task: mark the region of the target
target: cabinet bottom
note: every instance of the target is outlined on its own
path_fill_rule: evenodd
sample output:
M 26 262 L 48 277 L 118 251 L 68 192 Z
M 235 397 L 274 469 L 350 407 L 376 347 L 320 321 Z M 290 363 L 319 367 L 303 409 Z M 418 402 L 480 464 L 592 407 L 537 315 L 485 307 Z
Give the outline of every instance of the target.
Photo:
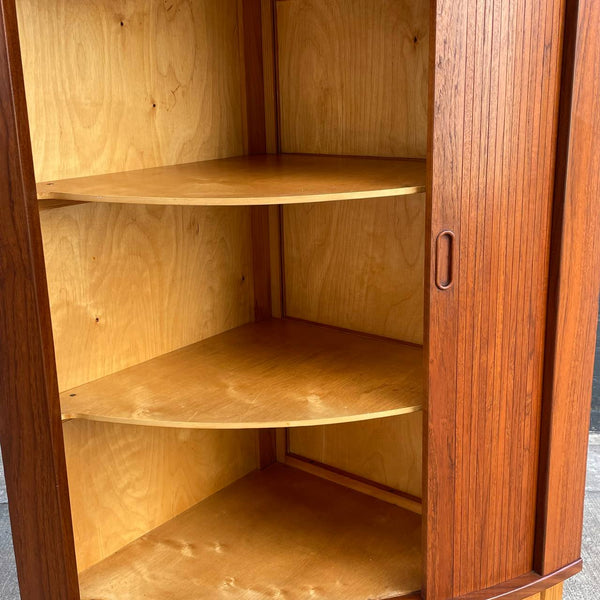
M 143 598 L 178 600 L 227 598 L 240 599 L 284 598 L 288 599 L 323 598 L 330 600 L 360 600 L 401 596 L 419 589 L 421 585 L 421 517 L 412 512 L 298 470 L 281 465 L 274 465 L 263 471 L 253 472 L 81 573 L 80 582 L 82 600 L 139 600 Z

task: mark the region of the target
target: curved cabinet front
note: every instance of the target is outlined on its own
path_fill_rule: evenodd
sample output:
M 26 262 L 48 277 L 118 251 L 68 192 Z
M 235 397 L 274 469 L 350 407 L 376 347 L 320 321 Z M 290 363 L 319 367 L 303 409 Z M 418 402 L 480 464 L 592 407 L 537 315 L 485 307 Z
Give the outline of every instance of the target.
M 585 327 L 591 332 L 598 287 L 597 252 L 592 256 L 582 248 L 597 246 L 598 220 L 580 187 L 577 205 L 568 194 L 578 189 L 575 173 L 584 181 L 599 169 L 592 162 L 590 147 L 594 126 L 576 127 L 566 104 L 571 105 L 567 80 L 561 91 L 561 71 L 574 56 L 562 42 L 565 22 L 575 34 L 574 8 L 565 16 L 563 1 L 542 2 L 498 0 L 485 5 L 475 0 L 436 3 L 436 34 L 431 63 L 436 67 L 430 83 L 430 123 L 429 198 L 431 215 L 428 331 L 429 397 L 426 413 L 427 450 L 426 519 L 426 597 L 430 600 L 527 596 L 527 584 L 532 593 L 552 586 L 580 569 L 579 554 L 591 351 L 585 334 L 586 365 L 583 369 L 568 321 L 585 314 Z M 436 236 L 445 229 L 454 231 L 454 285 L 446 290 L 436 286 Z M 574 109 L 592 115 L 594 102 L 584 80 L 583 69 L 598 73 L 598 52 L 590 46 L 578 57 Z M 568 123 L 572 123 L 584 147 L 560 148 L 568 140 Z M 597 22 L 597 10 L 583 2 L 585 22 Z M 558 191 L 567 180 L 567 197 L 554 194 L 555 171 Z M 581 154 L 587 168 L 578 170 L 574 158 Z M 559 300 L 548 305 L 548 288 Z M 563 540 L 557 533 L 558 517 L 563 525 Z M 582 184 L 597 190 L 597 179 Z M 586 385 L 570 385 L 580 378 Z

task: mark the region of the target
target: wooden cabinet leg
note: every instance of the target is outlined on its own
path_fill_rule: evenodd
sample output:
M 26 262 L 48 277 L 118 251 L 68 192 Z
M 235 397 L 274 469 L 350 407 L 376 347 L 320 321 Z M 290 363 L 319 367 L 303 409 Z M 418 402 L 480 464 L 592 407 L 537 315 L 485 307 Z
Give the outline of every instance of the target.
M 527 598 L 526 600 L 562 600 L 563 590 L 563 583 L 560 583 L 547 590 L 534 595 Z

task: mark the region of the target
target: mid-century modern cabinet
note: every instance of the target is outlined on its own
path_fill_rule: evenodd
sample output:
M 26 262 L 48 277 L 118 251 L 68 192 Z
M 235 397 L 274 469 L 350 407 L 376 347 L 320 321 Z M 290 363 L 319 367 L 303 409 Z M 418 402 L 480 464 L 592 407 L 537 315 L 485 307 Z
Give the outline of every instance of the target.
M 21 591 L 24 600 L 263 600 L 378 600 L 407 597 L 431 600 L 502 598 L 560 600 L 563 580 L 579 571 L 588 417 L 600 266 L 600 95 L 600 5 L 590 0 L 57 0 L 2 0 L 0 54 L 0 427 Z

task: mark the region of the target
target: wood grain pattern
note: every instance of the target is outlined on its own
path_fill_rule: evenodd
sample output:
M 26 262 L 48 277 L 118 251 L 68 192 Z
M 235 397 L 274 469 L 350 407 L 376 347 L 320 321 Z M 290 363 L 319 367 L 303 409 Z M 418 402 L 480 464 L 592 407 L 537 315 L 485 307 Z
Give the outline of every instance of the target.
M 370 480 L 328 465 L 298 455 L 288 454 L 280 462 L 286 465 L 306 472 L 348 488 L 406 509 L 417 514 L 422 514 L 422 506 L 418 499 L 383 485 L 376 484 Z
M 515 578 L 531 570 L 533 561 L 549 248 L 563 9 L 563 0 L 539 3 L 528 0 L 437 2 L 436 32 L 431 59 L 436 69 L 431 84 L 428 191 L 431 202 L 429 220 L 432 241 L 442 229 L 451 229 L 457 234 L 454 288 L 443 293 L 434 286 L 435 248 L 430 249 L 428 259 L 429 305 L 427 314 L 429 381 L 426 420 L 427 455 L 426 528 L 426 597 L 436 599 L 459 596 Z
M 523 588 L 510 590 L 505 587 L 503 592 L 500 585 L 474 594 L 466 596 L 459 600 L 561 600 L 563 587 L 562 582 L 550 588 L 545 589 L 551 579 L 537 576 L 534 572 L 523 578 L 519 578 L 519 582 L 525 586 Z M 413 594 L 403 595 L 385 600 L 422 600 L 422 595 L 420 591 Z M 558 577 L 560 582 L 576 572 L 572 569 L 569 571 L 562 571 L 558 574 L 553 576 L 552 580 Z M 527 595 L 536 589 L 540 589 L 544 590 L 531 596 Z
M 420 518 L 412 513 L 302 472 L 277 465 L 251 475 L 216 494 L 162 527 L 147 534 L 126 548 L 81 575 L 82 599 L 132 600 L 147 596 L 159 600 L 275 597 L 284 595 L 291 600 L 314 596 L 335 600 L 363 600 L 368 597 L 379 598 L 416 590 L 420 582 Z
M 43 224 L 59 376 L 62 389 L 86 382 L 247 321 L 253 318 L 250 209 L 93 206 L 81 206 L 43 213 Z M 199 433 L 192 433 L 190 442 L 183 442 L 181 433 L 161 431 L 127 434 L 126 428 L 106 424 L 100 430 L 78 424 L 80 435 L 69 437 L 66 449 L 72 495 L 78 561 L 81 569 L 95 562 L 216 490 L 228 471 L 227 463 L 220 465 L 214 479 L 209 469 L 204 480 L 198 466 L 202 456 L 226 457 L 240 451 L 237 438 L 223 438 L 217 454 Z M 242 464 L 220 488 L 256 466 L 256 452 L 254 448 L 248 455 L 250 466 Z M 89 510 L 89 489 L 93 489 L 97 512 Z M 180 492 L 173 501 L 168 498 L 169 485 Z M 115 462 L 127 467 L 114 470 Z M 93 477 L 89 473 L 89 464 L 94 464 Z M 67 436 L 76 426 L 68 424 Z M 124 488 L 131 496 L 122 497 Z M 164 463 L 155 464 L 165 455 Z
M 432 291 L 426 300 L 429 403 L 426 407 L 426 592 L 428 599 L 522 598 L 577 572 L 581 563 L 561 566 L 579 553 L 587 387 L 593 301 L 598 291 L 598 216 L 591 201 L 598 189 L 597 125 L 598 9 L 590 0 L 581 0 L 577 87 L 570 104 L 568 150 L 563 157 L 565 204 L 553 230 L 564 238 L 552 258 L 559 287 L 551 291 L 550 328 L 551 388 L 542 405 L 542 365 L 562 19 L 566 1 L 498 0 L 437 0 L 432 18 L 437 32 L 432 47 L 427 238 L 448 227 L 457 232 L 457 282 L 450 292 Z M 133 2 L 116 8 L 105 0 L 83 2 L 22 0 L 21 19 L 28 42 L 25 46 L 37 170 L 52 178 L 150 166 L 236 154 L 244 148 L 244 96 L 240 94 L 240 1 L 185 3 Z M 48 259 L 60 376 L 85 381 L 138 361 L 184 343 L 191 322 L 195 340 L 251 319 L 253 279 L 249 210 L 224 223 L 216 213 L 136 207 L 74 207 L 57 210 L 43 220 L 53 257 Z M 2 386 L 0 432 L 5 453 L 18 564 L 26 598 L 77 598 L 64 465 L 45 286 L 22 89 L 18 69 L 14 3 L 1 4 L 8 44 L 0 48 L 0 117 L 8 126 L 0 131 L 0 164 L 6 167 L 0 190 L 0 281 L 2 346 L 0 372 L 9 384 Z M 414 9 L 425 15 L 425 4 L 359 0 L 290 0 L 278 3 L 281 66 L 282 100 L 283 143 L 370 154 L 397 155 L 424 134 L 418 116 L 397 118 L 425 85 L 402 89 L 387 69 L 399 69 L 397 61 L 375 60 L 414 51 L 413 62 L 425 65 L 421 35 L 411 48 L 405 25 Z M 67 423 L 67 458 L 76 488 L 73 501 L 80 552 L 102 557 L 112 551 L 94 524 L 80 531 L 78 523 L 102 513 L 108 538 L 120 544 L 130 539 L 110 536 L 110 528 L 139 527 L 134 537 L 252 467 L 257 459 L 256 433 L 179 431 L 95 423 Z M 298 549 L 279 572 L 289 578 L 291 564 L 315 575 L 297 593 L 345 598 L 357 589 L 361 599 L 403 572 L 397 565 L 419 560 L 417 533 L 408 559 L 380 542 L 405 543 L 386 528 L 372 545 L 385 556 L 367 564 L 363 545 L 352 551 L 356 527 L 379 533 L 363 516 L 381 514 L 361 505 L 352 515 L 342 511 L 348 504 L 320 482 L 302 509 L 321 498 L 331 503 L 323 521 L 343 522 L 332 534 L 320 521 L 313 531 L 340 546 L 326 549 L 354 585 L 326 589 L 328 562 L 298 564 Z M 204 596 L 275 595 L 297 585 L 288 578 L 274 589 L 241 575 L 234 581 L 223 571 L 235 542 L 223 543 L 211 510 L 201 521 L 191 520 L 191 536 L 152 533 L 123 552 L 152 552 L 156 563 L 142 564 L 128 581 L 129 560 L 119 564 L 127 585 L 155 586 L 168 598 L 177 597 L 161 577 L 169 557 L 182 566 L 181 594 L 190 598 L 200 553 L 214 557 L 213 582 Z M 540 413 L 550 400 L 541 475 L 543 507 L 535 565 L 544 575 L 532 572 Z M 263 487 L 247 494 L 259 506 L 249 528 L 265 535 L 264 547 L 272 553 L 274 539 L 295 539 L 263 528 L 265 514 L 279 516 L 277 506 L 260 504 Z M 224 276 L 214 288 L 210 264 L 199 260 L 206 225 L 211 248 L 224 249 L 215 271 Z M 303 483 L 298 490 L 284 482 L 273 487 L 294 507 L 312 487 Z M 426 282 L 432 290 L 434 253 L 428 249 Z M 217 540 L 212 546 L 197 537 L 198 524 Z M 116 312 L 99 314 L 94 303 L 98 297 Z M 122 598 L 123 580 L 115 579 L 112 596 Z M 124 494 L 84 493 L 98 486 Z M 275 564 L 259 554 L 257 571 Z M 305 94 L 290 92 L 305 75 Z M 186 243 L 169 245 L 174 230 Z M 293 509 L 280 516 L 295 526 Z M 357 259 L 367 283 L 372 273 Z M 90 262 L 105 255 L 108 262 L 98 267 Z M 211 481 L 201 480 L 205 459 Z M 106 337 L 94 335 L 108 321 Z M 246 500 L 231 494 L 233 506 Z M 538 592 L 546 600 L 559 592 Z M 370 267 L 380 268 L 376 251 Z M 408 311 L 392 323 L 411 319 Z
M 238 0 L 200 0 L 193 2 L 178 0 L 172 2 L 132 0 L 124 4 L 116 4 L 110 0 L 75 2 L 68 0 L 19 0 L 19 25 L 22 37 L 24 71 L 37 181 L 43 181 L 175 164 L 242 154 L 244 150 L 243 101 L 243 82 L 239 39 Z
M 563 594 L 563 584 L 561 583 L 545 591 L 541 592 L 535 597 L 531 597 L 531 600 L 562 600 Z
M 120 7 L 102 1 L 75 5 L 59 1 L 40 4 L 26 0 L 20 3 L 21 25 L 28 35 L 24 48 L 31 119 L 35 129 L 34 142 L 37 175 L 42 179 L 69 177 L 155 166 L 241 154 L 245 147 L 242 96 L 241 48 L 238 43 L 238 3 L 132 2 Z M 106 206 L 101 208 L 79 206 L 44 215 L 44 233 L 61 386 L 70 387 L 252 320 L 253 276 L 249 211 L 188 210 Z M 90 565 L 257 466 L 256 433 L 189 432 L 127 428 L 109 424 L 66 424 L 68 462 L 79 568 Z M 65 26 L 73 35 L 63 36 Z
M 64 424 L 65 441 L 78 569 L 82 571 L 105 558 L 145 533 L 167 521 L 258 467 L 257 455 L 258 441 L 256 431 L 196 431 L 129 426 L 101 423 L 71 421 Z
M 68 389 L 253 320 L 253 290 L 250 209 L 120 206 L 108 205 L 80 205 L 41 213 L 60 390 Z
M 323 463 L 417 497 L 421 497 L 422 489 L 422 413 L 415 413 L 392 418 L 374 420 L 367 423 L 361 423 L 290 429 L 288 433 L 290 452 Z
M 0 340 L 0 437 L 10 512 L 14 547 L 21 597 L 31 600 L 79 600 L 77 576 L 69 503 L 49 308 L 44 269 L 42 243 L 36 205 L 35 184 L 26 109 L 14 1 L 1 1 L 0 6 Z
M 287 152 L 314 152 L 338 154 L 424 156 L 426 139 L 428 2 L 387 2 L 295 0 L 277 3 L 277 21 L 281 149 Z M 287 206 L 283 208 L 284 306 L 290 316 L 421 344 L 423 332 L 424 197 L 416 196 L 331 205 Z M 421 444 L 420 416 L 371 422 L 360 425 L 332 426 L 289 431 L 290 443 L 295 453 L 419 496 L 421 488 L 420 458 L 416 457 Z
M 274 319 L 240 327 L 190 346 L 67 391 L 61 395 L 63 417 L 143 425 L 191 428 L 241 429 L 283 427 L 357 421 L 418 411 L 423 403 L 422 381 L 422 350 L 389 340 L 376 339 L 295 321 Z
M 418 157 L 425 157 L 427 122 L 427 68 L 429 28 L 428 24 L 429 2 L 424 0 L 287 0 L 276 2 L 281 148 L 283 152 Z
M 375 198 L 411 194 L 424 191 L 425 165 L 423 161 L 410 160 L 292 155 L 255 155 L 139 170 L 48 182 L 38 184 L 39 199 L 137 204 L 182 205 L 233 205 L 280 204 Z
M 539 600 L 538 596 L 541 596 L 541 600 L 555 600 L 558 594 L 558 600 L 562 591 L 562 582 L 580 572 L 583 563 L 579 560 L 547 575 L 541 575 L 533 570 L 515 578 L 485 589 L 479 590 L 459 597 L 454 600 L 528 600 L 533 595 L 533 600 Z
M 600 5 L 586 0 L 568 3 L 562 90 L 557 171 L 555 193 L 551 274 L 547 330 L 544 406 L 535 567 L 541 573 L 551 572 L 579 558 L 581 548 L 587 448 L 597 315 L 600 286 L 600 213 L 597 200 L 600 194 L 600 155 L 598 147 L 600 136 L 600 99 L 598 95 L 600 76 L 600 44 L 597 34 L 600 23 Z
M 421 344 L 423 333 L 424 255 L 425 199 L 423 194 L 406 197 L 319 205 L 288 206 L 283 208 L 283 250 L 285 270 L 285 308 L 289 316 Z

